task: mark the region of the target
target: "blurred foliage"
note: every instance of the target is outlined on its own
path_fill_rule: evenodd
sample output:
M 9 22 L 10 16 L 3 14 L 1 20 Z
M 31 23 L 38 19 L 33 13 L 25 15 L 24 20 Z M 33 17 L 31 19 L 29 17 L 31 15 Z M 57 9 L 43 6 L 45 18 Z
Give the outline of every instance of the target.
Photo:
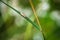
M 51 9 L 56 10 L 60 10 L 60 0 L 49 0 L 49 1 L 51 8 Z
M 20 5 L 24 8 L 31 8 L 31 6 L 29 2 L 29 0 L 18 0 L 19 5 Z M 40 0 L 31 0 L 33 3 L 35 8 L 36 7 L 37 7 L 40 2 Z
M 39 34 L 36 33 L 41 33 L 36 30 L 32 25 L 32 24 L 29 23 L 30 23 L 24 20 L 23 25 L 20 24 L 19 26 L 17 24 L 15 24 L 16 18 L 15 16 L 12 16 L 9 14 L 11 10 L 10 9 L 7 9 L 8 12 L 7 11 L 5 16 L 2 16 L 4 12 L 1 12 L 1 6 L 0 6 L 0 40 L 36 40 L 36 39 L 33 39 L 34 38 L 34 35 L 36 38 L 41 38 L 41 39 L 37 39 L 37 40 L 41 40 L 42 39 Z M 44 40 L 60 40 L 60 26 L 58 26 L 56 20 L 54 20 L 50 17 L 50 14 L 52 14 L 51 12 L 55 10 L 57 10 L 60 11 L 60 0 L 48 0 L 48 2 L 50 6 L 50 9 L 46 12 L 47 13 L 46 16 L 44 18 L 43 17 L 40 17 L 38 16 L 39 17 L 39 20 L 42 27 L 42 31 L 44 34 L 43 36 L 44 36 Z M 18 4 L 19 4 L 19 6 L 23 7 L 23 8 L 30 8 L 31 7 L 29 2 L 29 0 L 18 0 Z M 36 9 L 36 7 L 38 6 L 39 3 L 41 3 L 41 1 L 40 0 L 32 0 L 33 3 Z M 30 16 L 30 17 L 34 23 L 36 23 L 36 19 L 33 17 L 33 15 Z M 9 12 L 8 10 L 10 10 Z M 20 20 L 22 19 L 20 18 Z M 18 19 L 17 21 L 19 21 Z M 35 36 L 38 35 L 38 36 Z M 18 35 L 16 36 L 16 35 Z M 9 1 L 9 0 L 8 0 Z M 1 4 L 1 3 L 0 3 Z M 9 3 L 8 3 L 9 4 Z M 27 12 L 27 11 L 26 11 Z M 19 16 L 18 17 L 19 17 Z M 17 37 L 18 36 L 18 37 Z

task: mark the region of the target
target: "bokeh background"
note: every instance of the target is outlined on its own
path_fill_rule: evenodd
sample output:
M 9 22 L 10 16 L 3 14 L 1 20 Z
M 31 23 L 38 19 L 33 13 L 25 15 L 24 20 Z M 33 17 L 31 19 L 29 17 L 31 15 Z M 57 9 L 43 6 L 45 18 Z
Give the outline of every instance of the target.
M 42 30 L 43 34 L 39 31 L 36 30 L 36 29 L 32 24 L 22 17 L 17 13 L 13 10 L 0 1 L 0 40 L 60 40 L 60 0 L 32 0 L 32 2 L 35 8 L 35 11 L 38 17 Z M 29 2 L 29 0 L 3 0 L 3 1 L 11 6 L 22 13 L 20 14 L 24 14 L 23 15 L 28 17 L 30 19 L 35 23 L 38 25 L 36 21 L 36 19 L 33 13 L 34 13 L 31 6 Z

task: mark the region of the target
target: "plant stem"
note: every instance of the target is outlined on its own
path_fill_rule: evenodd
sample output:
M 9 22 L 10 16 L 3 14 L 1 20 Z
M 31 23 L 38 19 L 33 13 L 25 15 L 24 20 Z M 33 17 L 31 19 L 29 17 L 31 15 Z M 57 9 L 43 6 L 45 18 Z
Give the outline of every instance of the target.
M 17 10 L 12 7 L 3 1 L 1 0 L 0 1 L 12 9 L 24 18 L 33 25 L 36 29 L 40 31 L 40 29 L 37 24 L 32 21 L 27 17 L 23 15 Z
M 32 0 L 29 0 L 29 2 L 30 4 L 35 17 L 38 25 L 39 25 L 40 29 L 41 32 L 42 30 L 38 17 L 36 11 L 32 2 Z
M 43 34 L 42 28 L 39 21 L 35 8 L 33 4 L 32 0 L 29 0 L 29 2 L 31 6 L 33 12 L 37 22 L 40 28 L 40 33 L 41 31 L 44 38 L 44 32 Z

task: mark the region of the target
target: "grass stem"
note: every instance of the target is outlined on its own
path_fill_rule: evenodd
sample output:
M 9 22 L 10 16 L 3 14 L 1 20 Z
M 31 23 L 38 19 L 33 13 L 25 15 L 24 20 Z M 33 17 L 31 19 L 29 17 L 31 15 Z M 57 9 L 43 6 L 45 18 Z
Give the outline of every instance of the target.
M 36 11 L 32 2 L 32 0 L 29 0 L 29 2 L 30 4 L 35 17 L 38 25 L 39 25 L 40 29 L 41 32 L 42 30 L 38 17 Z

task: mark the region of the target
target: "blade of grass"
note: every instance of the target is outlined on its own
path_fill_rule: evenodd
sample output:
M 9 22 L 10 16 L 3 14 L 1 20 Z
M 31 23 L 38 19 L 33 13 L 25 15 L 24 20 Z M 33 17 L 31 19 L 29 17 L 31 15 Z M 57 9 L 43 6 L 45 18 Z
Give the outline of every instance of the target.
M 27 17 L 23 15 L 17 10 L 6 3 L 4 1 L 0 0 L 0 1 L 12 9 L 24 18 L 33 25 L 36 29 L 40 31 L 40 29 L 37 24 L 32 21 Z

